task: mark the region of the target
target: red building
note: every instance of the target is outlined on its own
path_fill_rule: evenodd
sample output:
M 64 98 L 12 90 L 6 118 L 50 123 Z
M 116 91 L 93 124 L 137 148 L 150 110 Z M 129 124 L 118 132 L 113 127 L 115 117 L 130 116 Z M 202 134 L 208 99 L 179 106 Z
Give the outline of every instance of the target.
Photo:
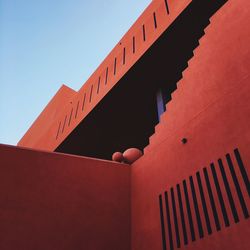
M 16 146 L 0 145 L 0 159 L 1 166 L 0 195 L 0 250 L 39 249 L 136 250 L 196 249 L 211 250 L 231 249 L 250 250 L 250 198 L 250 156 L 249 152 L 250 138 L 250 107 L 249 103 L 250 85 L 250 2 L 246 0 L 202 0 L 153 0 L 143 13 L 78 92 L 63 85 Z M 132 146 L 143 150 L 143 156 L 131 165 L 110 161 L 114 151 L 123 152 Z

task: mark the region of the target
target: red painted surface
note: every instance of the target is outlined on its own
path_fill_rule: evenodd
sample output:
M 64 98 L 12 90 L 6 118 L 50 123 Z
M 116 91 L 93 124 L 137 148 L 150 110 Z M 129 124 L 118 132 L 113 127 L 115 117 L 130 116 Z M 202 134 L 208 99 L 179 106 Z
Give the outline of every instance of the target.
M 89 249 L 119 249 L 126 250 L 130 249 L 130 168 L 123 164 L 87 158 L 54 153 L 48 153 L 1 145 L 0 147 L 0 250 L 35 250 Z
M 48 130 L 53 123 L 56 118 L 63 112 L 62 108 L 65 104 L 70 103 L 70 101 L 77 93 L 77 92 L 70 88 L 64 85 L 61 86 L 61 87 L 39 116 L 32 125 L 19 142 L 18 145 L 21 145 L 26 146 L 31 148 L 35 148 L 35 144 L 38 139 L 43 136 L 44 131 Z M 62 128 L 62 123 L 61 126 Z
M 133 250 L 163 249 L 162 244 L 159 205 L 159 195 L 181 183 L 185 179 L 189 182 L 189 176 L 195 176 L 196 171 L 202 171 L 203 167 L 208 167 L 213 161 L 218 169 L 217 159 L 222 158 L 225 164 L 225 153 L 232 153 L 234 148 L 239 148 L 249 175 L 250 171 L 250 156 L 249 152 L 250 138 L 249 124 L 250 122 L 249 87 L 250 75 L 250 40 L 248 24 L 250 23 L 250 6 L 249 1 L 241 0 L 239 1 L 230 1 L 211 18 L 211 23 L 200 42 L 200 46 L 194 51 L 194 56 L 189 63 L 189 67 L 185 71 L 176 91 L 172 94 L 173 99 L 167 105 L 167 110 L 162 116 L 161 122 L 156 128 L 155 134 L 151 137 L 150 144 L 145 150 L 145 155 L 132 165 L 132 246 Z M 222 193 L 225 200 L 231 226 L 226 229 L 222 222 L 222 231 L 216 232 L 210 205 L 208 210 L 212 224 L 213 234 L 209 236 L 205 229 L 203 239 L 197 239 L 194 243 L 190 242 L 190 230 L 188 230 L 189 244 L 184 248 L 189 249 L 235 249 L 245 250 L 250 249 L 250 220 L 244 218 L 230 174 L 227 171 L 229 182 L 240 220 L 239 224 L 234 224 L 230 210 L 225 189 L 222 188 Z M 240 184 L 249 212 L 250 203 L 243 180 Z M 191 201 L 191 207 L 194 223 L 196 238 L 198 234 L 193 205 Z M 214 185 L 211 185 L 217 206 L 220 206 Z M 172 226 L 174 242 L 174 249 L 177 246 L 173 221 Z M 223 221 L 222 212 L 218 210 L 219 220 Z M 182 145 L 181 138 L 187 138 L 187 143 Z M 183 236 L 180 232 L 181 247 L 183 247 Z M 204 215 L 201 209 L 201 218 L 204 226 Z M 201 208 L 201 201 L 198 195 L 198 203 Z M 209 203 L 207 191 L 205 200 Z M 240 178 L 239 169 L 236 175 Z M 166 229 L 166 238 L 168 235 L 168 229 Z M 198 191 L 197 183 L 195 185 Z M 189 188 L 189 197 L 191 192 Z M 187 212 L 185 216 L 187 221 Z M 167 238 L 167 247 L 169 243 Z
M 250 175 L 250 156 L 249 152 L 250 138 L 249 124 L 250 122 L 249 87 L 250 74 L 250 37 L 249 33 L 250 13 L 250 2 L 245 0 L 227 2 L 211 19 L 211 23 L 207 28 L 181 80 L 155 130 L 155 134 L 151 137 L 149 146 L 145 148 L 144 155 L 129 167 L 116 163 L 60 154 L 37 152 L 25 149 L 0 146 L 1 172 L 0 182 L 1 198 L 1 249 L 17 249 L 17 245 L 27 249 L 91 249 L 102 249 L 163 250 L 159 201 L 159 194 L 163 199 L 163 211 L 167 249 L 171 249 L 169 241 L 170 228 L 167 224 L 166 204 L 164 202 L 164 192 L 168 190 L 169 196 L 172 187 L 177 198 L 176 185 L 180 184 L 187 230 L 188 244 L 185 248 L 209 250 L 233 249 L 250 250 L 250 220 L 244 215 L 239 196 L 224 155 L 230 154 L 248 214 L 250 210 L 250 200 L 233 152 L 234 148 L 239 148 L 248 176 Z M 190 1 L 169 1 L 171 15 L 167 18 L 163 11 L 164 1 L 155 0 L 121 41 L 122 45 L 118 44 L 80 91 L 53 121 L 47 130 L 38 139 L 36 127 L 22 139 L 27 145 L 52 151 L 106 94 L 157 38 L 180 13 Z M 239 222 L 235 224 L 226 189 L 223 183 L 223 177 L 219 170 L 218 159 L 222 159 Z M 217 190 L 210 167 L 210 163 L 214 163 L 230 226 L 226 227 Z M 197 171 L 201 175 L 204 191 L 204 196 L 211 225 L 212 234 L 207 233 L 205 214 L 202 209 L 202 202 L 196 177 Z M 128 44 L 131 53 L 131 39 L 135 33 L 140 50 L 126 59 L 126 65 L 121 65 L 123 46 Z M 203 172 L 205 166 L 207 169 L 221 230 L 217 230 L 209 195 Z M 203 229 L 204 237 L 200 240 L 190 179 L 190 175 L 193 177 L 197 198 L 197 204 Z M 191 241 L 191 231 L 188 224 L 188 206 L 184 201 L 183 180 L 186 180 L 191 214 L 194 225 L 195 241 Z M 184 248 L 184 238 L 180 217 L 180 203 L 176 199 L 177 222 L 180 232 L 180 247 Z M 117 64 L 117 73 L 109 79 L 106 86 L 103 82 L 107 65 L 111 74 L 115 56 Z M 169 202 L 173 237 L 173 249 L 177 249 L 176 229 L 173 219 L 173 202 Z M 155 9 L 159 15 L 159 29 L 153 33 L 151 16 Z M 144 43 L 141 34 L 142 23 L 152 37 Z M 63 134 L 61 130 L 56 140 L 59 123 L 65 120 L 67 124 Z M 100 93 L 96 94 L 98 79 L 101 74 Z M 82 103 L 85 95 L 85 105 L 82 111 Z M 181 143 L 183 138 L 187 139 L 186 144 Z

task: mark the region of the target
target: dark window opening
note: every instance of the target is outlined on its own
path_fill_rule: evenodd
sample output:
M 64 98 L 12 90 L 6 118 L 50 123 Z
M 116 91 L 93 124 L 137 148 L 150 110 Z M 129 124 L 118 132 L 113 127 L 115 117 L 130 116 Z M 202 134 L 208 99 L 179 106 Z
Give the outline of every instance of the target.
M 160 118 L 162 114 L 166 111 L 166 104 L 169 100 L 168 97 L 167 92 L 165 92 L 163 88 L 160 88 L 156 93 L 157 110 L 158 117 L 158 121 L 160 122 Z

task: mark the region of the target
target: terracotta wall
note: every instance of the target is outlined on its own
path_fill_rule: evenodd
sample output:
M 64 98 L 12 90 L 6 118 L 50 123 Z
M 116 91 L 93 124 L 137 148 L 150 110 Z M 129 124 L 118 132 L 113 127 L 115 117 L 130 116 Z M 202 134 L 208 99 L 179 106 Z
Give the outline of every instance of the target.
M 161 118 L 161 123 L 157 125 L 155 133 L 150 139 L 150 144 L 145 150 L 145 155 L 132 165 L 132 250 L 165 249 L 175 249 L 179 246 L 183 248 L 186 241 L 185 249 L 246 249 L 250 249 L 250 222 L 249 218 L 250 204 L 248 189 L 249 181 L 245 182 L 233 149 L 239 149 L 246 171 L 250 177 L 250 156 L 249 152 L 250 138 L 249 124 L 250 122 L 249 87 L 250 75 L 250 38 L 249 34 L 250 12 L 250 1 L 240 0 L 238 1 L 229 1 L 210 19 L 211 23 L 205 31 L 205 35 L 201 38 L 199 47 L 194 51 L 194 56 L 189 62 L 189 66 L 183 74 L 183 78 L 178 84 L 178 88 L 172 95 L 172 99 L 166 106 L 166 111 Z M 200 174 L 211 230 L 208 229 L 198 182 L 197 176 Z M 219 194 L 214 180 L 211 164 L 213 162 L 224 202 L 225 210 L 223 214 Z M 178 198 L 178 187 L 180 191 L 187 234 L 187 240 L 184 236 L 180 205 Z M 228 195 L 218 159 L 222 160 L 232 197 Z M 209 197 L 209 189 L 206 183 L 206 170 L 209 178 L 215 209 Z M 185 199 L 185 186 L 186 184 L 191 215 L 188 215 L 188 205 Z M 196 239 L 192 238 L 189 216 L 192 216 L 194 235 Z M 162 238 L 162 228 L 160 216 L 163 216 L 164 230 Z M 234 177 L 230 169 L 230 158 L 233 165 Z M 165 202 L 165 191 L 168 198 L 168 206 Z M 162 202 L 162 215 L 160 211 L 160 198 Z M 187 143 L 183 144 L 182 138 L 187 138 Z M 225 222 L 225 212 L 228 218 L 228 223 Z M 234 204 L 236 213 L 233 208 L 231 197 Z M 193 197 L 196 192 L 196 202 Z M 167 208 L 169 205 L 169 218 Z M 218 221 L 214 210 L 216 210 Z M 165 243 L 161 240 L 165 238 Z
M 103 249 L 117 249 L 126 250 L 130 249 L 130 168 L 121 164 L 87 158 L 54 153 L 48 153 L 8 146 L 0 145 L 0 250 L 40 250 L 86 249 L 90 250 Z

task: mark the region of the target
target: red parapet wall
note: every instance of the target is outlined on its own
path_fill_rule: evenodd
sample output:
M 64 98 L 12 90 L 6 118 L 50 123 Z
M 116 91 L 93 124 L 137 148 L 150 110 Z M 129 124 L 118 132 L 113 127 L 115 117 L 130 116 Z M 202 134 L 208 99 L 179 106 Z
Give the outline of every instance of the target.
M 44 132 L 45 131 L 50 128 L 54 121 L 63 111 L 62 107 L 63 107 L 68 103 L 70 103 L 70 101 L 77 93 L 77 92 L 70 88 L 64 85 L 62 85 L 55 95 L 51 100 L 46 106 L 42 112 L 22 138 L 18 143 L 18 145 L 23 146 L 21 145 L 31 148 L 35 147 L 36 142 L 39 138 L 43 136 Z
M 0 250 L 45 250 L 81 249 L 96 250 L 105 250 L 109 249 L 130 250 L 130 168 L 122 164 L 61 154 L 41 152 L 10 146 L 0 145 Z
M 97 69 L 90 77 L 76 95 L 72 96 L 67 102 L 63 101 L 61 104 L 62 111 L 55 117 L 48 128 L 46 122 L 41 122 L 38 120 L 34 123 L 40 123 L 40 127 L 46 126 L 38 132 L 37 131 L 27 132 L 17 145 L 22 146 L 52 151 L 56 149 L 63 141 L 76 127 L 93 109 L 141 57 L 161 35 L 174 21 L 186 7 L 190 4 L 191 0 L 184 0 L 180 1 L 170 0 L 154 0 L 146 9 L 143 13 L 101 64 Z M 52 112 L 49 108 L 46 112 Z
M 189 66 L 183 74 L 183 78 L 178 84 L 177 89 L 172 95 L 172 100 L 166 105 L 166 111 L 161 118 L 161 122 L 157 125 L 155 134 L 150 138 L 150 145 L 146 148 L 144 156 L 132 165 L 132 202 L 132 250 L 146 250 L 150 249 L 161 250 L 181 248 L 196 250 L 220 250 L 224 249 L 243 250 L 250 250 L 250 215 L 250 156 L 249 152 L 250 138 L 250 107 L 249 102 L 250 84 L 250 38 L 249 34 L 250 12 L 250 2 L 245 0 L 238 1 L 228 1 L 211 19 L 211 24 L 205 29 L 205 35 L 201 38 L 199 47 L 194 51 L 194 57 L 189 61 Z

